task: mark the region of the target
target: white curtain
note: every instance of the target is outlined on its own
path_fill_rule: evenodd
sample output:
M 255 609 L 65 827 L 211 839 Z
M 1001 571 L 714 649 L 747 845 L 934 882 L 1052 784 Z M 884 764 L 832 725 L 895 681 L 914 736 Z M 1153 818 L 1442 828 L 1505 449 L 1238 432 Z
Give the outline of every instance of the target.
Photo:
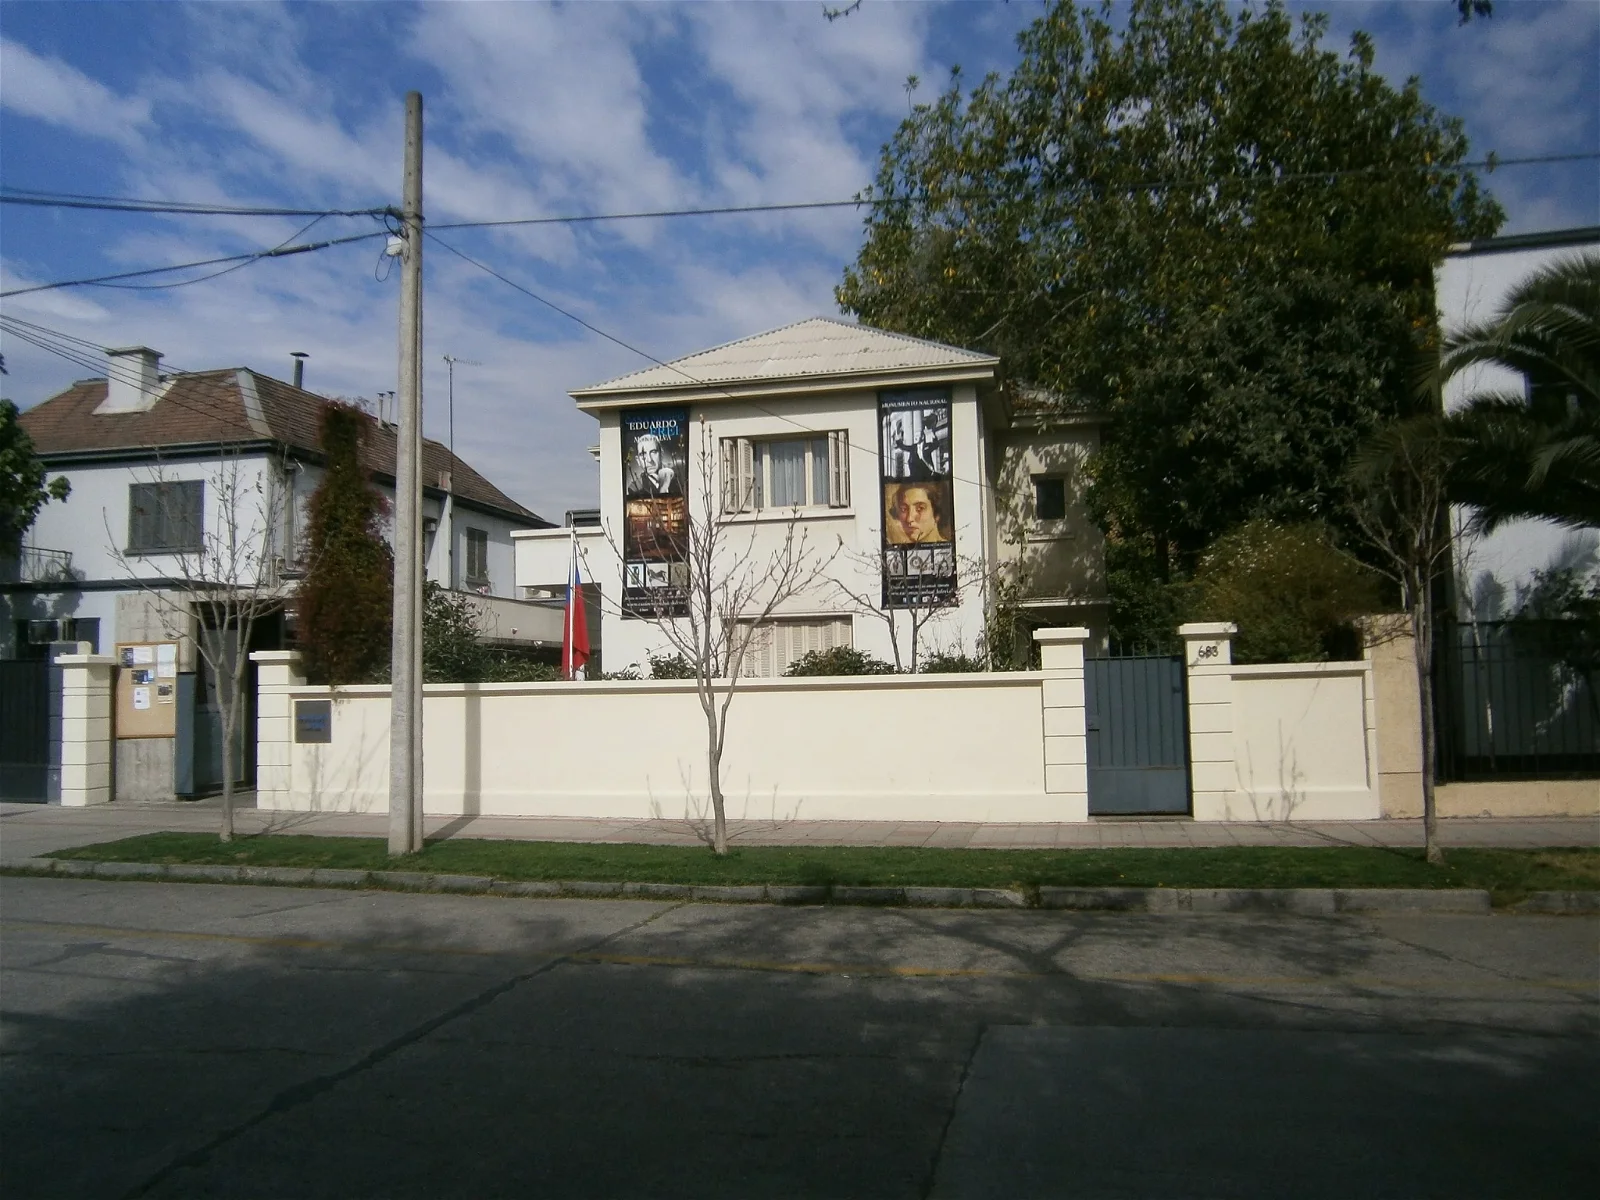
M 768 447 L 770 470 L 771 495 L 766 503 L 768 507 L 783 508 L 807 505 L 806 474 L 806 443 L 802 441 L 771 442 Z

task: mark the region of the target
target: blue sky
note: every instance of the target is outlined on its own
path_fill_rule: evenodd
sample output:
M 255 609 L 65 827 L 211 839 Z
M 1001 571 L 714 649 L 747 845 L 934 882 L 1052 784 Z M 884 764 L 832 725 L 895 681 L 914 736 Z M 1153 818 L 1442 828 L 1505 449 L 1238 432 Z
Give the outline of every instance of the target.
M 869 0 L 849 19 L 825 22 L 819 0 L 757 4 L 349 4 L 11 3 L 0 6 L 0 180 L 15 188 L 318 208 L 383 206 L 399 197 L 403 92 L 421 89 L 427 108 L 426 208 L 431 222 L 848 198 L 872 178 L 879 148 L 907 111 L 906 78 L 917 74 L 930 95 L 958 62 L 970 79 L 1015 63 L 1014 35 L 1040 13 L 1039 3 L 915 3 Z M 860 216 L 837 211 L 454 234 L 454 244 L 584 319 L 663 359 L 834 309 L 831 290 L 860 244 Z M 376 241 L 249 267 L 206 283 L 165 290 L 71 289 L 8 299 L 3 311 L 101 345 L 152 344 L 179 370 L 244 365 L 286 377 L 290 350 L 308 351 L 307 385 L 332 395 L 367 396 L 394 387 L 397 279 L 379 282 Z M 445 434 L 445 353 L 482 362 L 456 371 L 456 449 L 509 493 L 549 517 L 597 502 L 593 421 L 575 411 L 566 391 L 648 364 L 430 245 L 426 258 L 426 431 Z M 1600 150 L 1600 3 L 1497 0 L 1494 18 L 1459 27 L 1451 0 L 1321 4 L 1333 23 L 1327 45 L 1341 50 L 1357 27 L 1375 36 L 1379 68 L 1396 83 L 1417 74 L 1431 103 L 1464 119 L 1475 150 L 1505 157 Z M 7 208 L 0 215 L 0 275 L 6 288 L 259 249 L 289 239 L 305 220 L 171 217 Z M 1505 233 L 1600 224 L 1600 167 L 1593 163 L 1499 172 L 1487 182 L 1509 213 Z M 5 393 L 27 408 L 87 372 L 8 337 Z M 367 231 L 369 219 L 326 219 L 307 238 Z

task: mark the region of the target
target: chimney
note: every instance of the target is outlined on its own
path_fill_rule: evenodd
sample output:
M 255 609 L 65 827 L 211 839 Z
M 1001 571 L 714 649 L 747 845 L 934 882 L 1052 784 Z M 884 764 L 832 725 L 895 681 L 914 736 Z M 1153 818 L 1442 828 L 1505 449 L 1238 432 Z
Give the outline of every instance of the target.
M 304 368 L 304 360 L 309 356 L 307 352 L 291 352 L 291 356 L 294 360 L 292 383 L 295 388 L 303 388 Z
M 159 366 L 162 353 L 143 346 L 107 349 L 108 387 L 106 400 L 94 410 L 96 414 L 132 413 L 146 411 L 154 405 L 161 389 Z

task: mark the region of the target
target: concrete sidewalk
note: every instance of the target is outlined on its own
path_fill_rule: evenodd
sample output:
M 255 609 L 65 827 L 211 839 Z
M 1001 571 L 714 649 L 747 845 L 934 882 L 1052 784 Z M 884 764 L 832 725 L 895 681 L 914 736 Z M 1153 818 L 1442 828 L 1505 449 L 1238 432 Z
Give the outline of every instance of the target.
M 1422 846 L 1421 820 L 1282 823 L 1224 823 L 1169 819 L 1099 819 L 1084 823 L 1022 824 L 730 820 L 730 836 L 734 843 L 752 845 L 878 845 L 1013 849 L 1041 848 L 1253 846 Z M 60 849 L 154 832 L 212 832 L 218 827 L 219 800 L 171 804 L 111 804 L 87 809 L 0 802 L 0 864 L 18 862 Z M 439 817 L 426 819 L 427 837 L 692 845 L 702 840 L 701 827 L 687 820 L 466 817 Z M 1600 818 L 1578 817 L 1509 819 L 1459 818 L 1440 821 L 1443 842 L 1451 846 L 1526 848 L 1600 845 Z M 240 832 L 383 837 L 387 832 L 386 814 L 264 812 L 253 808 L 254 794 L 243 794 L 235 825 Z

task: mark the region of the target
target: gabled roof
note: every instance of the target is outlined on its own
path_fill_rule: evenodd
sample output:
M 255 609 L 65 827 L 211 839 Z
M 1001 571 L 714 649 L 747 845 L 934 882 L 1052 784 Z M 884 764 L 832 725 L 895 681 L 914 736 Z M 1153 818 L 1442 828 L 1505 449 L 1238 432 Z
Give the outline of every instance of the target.
M 59 394 L 21 413 L 19 420 L 46 463 L 59 456 L 124 452 L 132 454 L 222 443 L 274 442 L 311 459 L 320 459 L 320 415 L 323 397 L 243 368 L 171 375 L 155 402 L 141 412 L 95 413 L 108 394 L 106 379 L 82 380 Z M 534 525 L 550 524 L 512 499 L 440 443 L 424 439 L 421 474 L 427 488 L 435 488 L 443 472 L 450 472 L 453 494 L 461 500 Z M 374 420 L 363 443 L 365 464 L 371 474 L 393 481 L 397 460 L 397 429 Z
M 999 360 L 993 356 L 827 317 L 814 317 L 571 392 L 575 400 L 614 394 L 740 383 L 883 374 L 953 368 L 997 368 Z

